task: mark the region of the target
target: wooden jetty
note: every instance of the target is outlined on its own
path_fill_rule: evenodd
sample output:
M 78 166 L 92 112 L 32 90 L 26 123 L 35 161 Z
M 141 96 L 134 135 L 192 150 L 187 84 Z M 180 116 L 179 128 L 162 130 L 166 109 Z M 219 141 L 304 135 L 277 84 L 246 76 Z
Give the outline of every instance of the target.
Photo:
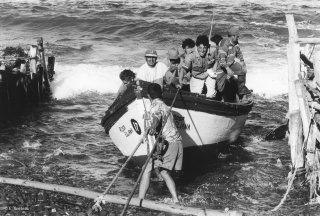
M 8 47 L 4 49 L 4 54 L 0 58 L 0 122 L 5 119 L 12 117 L 22 112 L 26 108 L 33 104 L 35 104 L 47 98 L 50 92 L 50 83 L 53 79 L 55 57 L 50 55 L 48 58 L 48 65 L 46 63 L 42 37 L 37 41 L 37 45 L 31 45 L 29 50 L 27 53 L 20 47 Z
M 103 199 L 106 202 L 121 204 L 125 204 L 128 198 L 115 195 L 104 195 L 101 193 L 74 187 L 52 184 L 50 184 L 22 179 L 16 179 L 10 178 L 0 177 L 0 184 L 7 184 L 16 185 L 46 190 L 57 192 L 60 192 L 73 195 L 80 196 L 91 199 Z M 159 202 L 147 200 L 143 200 L 143 203 L 137 198 L 133 198 L 130 203 L 130 205 L 138 206 L 155 210 L 159 211 L 166 212 L 183 215 L 209 216 L 241 216 L 244 214 L 240 212 L 232 210 L 215 210 L 206 208 L 202 208 L 188 207 L 179 205 L 167 204 Z
M 289 142 L 291 153 L 291 158 L 294 172 L 293 176 L 305 176 L 310 184 L 310 201 L 320 198 L 317 192 L 320 179 L 320 165 L 319 161 L 320 157 L 320 107 L 320 52 L 318 44 L 320 44 L 320 38 L 299 38 L 294 19 L 293 14 L 287 14 L 286 17 L 289 33 L 289 42 L 287 46 L 288 73 L 289 107 Z M 303 54 L 300 49 L 310 46 L 312 47 L 308 54 Z

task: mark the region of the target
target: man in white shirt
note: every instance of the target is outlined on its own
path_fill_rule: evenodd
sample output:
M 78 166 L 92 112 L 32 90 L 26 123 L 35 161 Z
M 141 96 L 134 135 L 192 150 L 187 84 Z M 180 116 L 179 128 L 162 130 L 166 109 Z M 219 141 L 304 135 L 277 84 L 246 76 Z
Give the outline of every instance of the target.
M 151 49 L 147 49 L 149 50 L 146 50 L 145 55 L 146 63 L 145 63 L 138 69 L 136 79 L 159 84 L 163 89 L 163 79 L 165 75 L 168 70 L 168 68 L 164 63 L 160 62 L 157 61 L 158 56 L 156 51 Z

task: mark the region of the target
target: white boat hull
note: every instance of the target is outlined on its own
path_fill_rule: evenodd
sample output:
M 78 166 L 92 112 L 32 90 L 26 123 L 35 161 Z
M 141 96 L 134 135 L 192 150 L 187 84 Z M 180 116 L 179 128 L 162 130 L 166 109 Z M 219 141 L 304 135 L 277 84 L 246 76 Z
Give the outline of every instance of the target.
M 235 141 L 238 137 L 244 125 L 248 114 L 246 114 L 231 116 L 220 115 L 198 111 L 173 107 L 172 112 L 173 113 L 176 125 L 182 137 L 183 148 L 212 145 L 226 141 Z M 145 123 L 143 117 L 146 106 L 146 111 L 150 110 L 150 101 L 145 98 L 141 99 L 136 99 L 129 104 L 127 110 L 112 126 L 109 131 L 109 136 L 122 153 L 124 156 L 130 156 L 137 144 L 140 142 L 145 130 Z M 148 154 L 148 148 L 146 142 L 139 147 L 134 156 L 144 156 Z M 152 145 L 154 142 L 154 138 L 149 136 L 149 149 L 152 149 Z

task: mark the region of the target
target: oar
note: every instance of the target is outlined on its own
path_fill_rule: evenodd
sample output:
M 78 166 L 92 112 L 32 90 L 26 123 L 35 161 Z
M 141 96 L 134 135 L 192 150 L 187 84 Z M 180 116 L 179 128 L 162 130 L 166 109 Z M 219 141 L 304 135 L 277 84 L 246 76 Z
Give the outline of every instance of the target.
M 118 178 L 120 174 L 121 174 L 123 170 L 134 155 L 135 153 L 143 142 L 148 133 L 145 131 L 142 138 L 141 139 L 131 154 L 127 159 L 118 172 L 109 185 L 103 193 L 101 197 L 105 196 L 107 194 L 114 183 Z M 94 205 L 93 205 L 91 209 L 100 208 L 97 206 L 100 206 L 101 202 L 101 201 L 98 197 L 98 199 Z
M 143 96 L 142 99 L 144 107 L 144 118 L 143 116 L 144 120 L 144 128 L 146 131 L 148 119 L 150 119 L 148 116 L 148 114 L 145 103 Z M 149 155 L 150 150 L 148 138 L 147 139 L 147 152 Z
M 107 188 L 103 193 L 103 195 L 106 195 L 110 189 L 111 187 L 117 179 L 123 170 L 134 155 L 135 153 L 143 142 L 144 142 L 144 140 L 147 135 L 147 131 L 145 131 L 142 138 L 141 139 L 131 154 L 127 159 L 124 164 L 123 164 L 121 168 L 113 179 L 112 181 Z
M 128 198 L 126 203 L 121 214 L 121 216 L 124 216 L 131 200 L 138 185 L 146 168 L 148 163 L 151 158 L 154 151 L 159 141 L 160 134 L 161 134 L 169 116 L 170 116 L 171 111 L 174 103 L 180 90 L 180 88 L 179 87 L 176 93 L 172 103 L 169 109 L 167 117 L 165 119 L 161 129 L 159 133 L 159 136 L 156 141 L 150 153 L 149 154 L 145 163 L 143 166 L 141 171 L 136 182 L 135 181 L 134 187 L 131 193 Z
M 212 13 L 212 17 L 210 30 L 209 37 L 209 42 L 212 34 L 212 30 L 214 17 L 214 8 L 213 6 Z
M 127 159 L 118 172 L 106 189 L 103 193 L 102 196 L 106 195 L 109 191 L 112 186 L 118 178 L 120 174 L 121 174 L 123 170 L 134 155 L 136 151 L 137 151 L 140 146 L 144 141 L 148 134 L 147 131 L 145 131 L 141 139 L 131 154 Z M 92 208 L 93 210 L 97 204 L 100 204 L 99 201 L 96 201 L 96 202 Z M 145 103 L 144 105 L 145 109 L 145 116 L 147 113 Z M 147 143 L 147 148 L 149 153 L 149 143 Z M 143 101 L 143 98 L 142 99 Z M 144 103 L 144 100 L 143 102 Z

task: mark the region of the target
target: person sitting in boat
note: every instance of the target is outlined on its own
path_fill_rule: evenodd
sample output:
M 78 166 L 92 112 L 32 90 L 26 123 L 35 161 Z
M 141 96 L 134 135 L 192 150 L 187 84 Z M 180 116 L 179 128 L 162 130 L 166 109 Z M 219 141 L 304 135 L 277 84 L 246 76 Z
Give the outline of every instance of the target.
M 173 48 L 169 49 L 167 57 L 168 57 L 168 69 L 165 75 L 165 80 L 164 78 L 165 84 L 174 86 L 175 87 L 181 87 L 179 81 L 179 73 L 181 66 L 181 59 L 179 53 L 179 52 L 176 48 Z
M 213 55 L 209 48 L 209 38 L 205 35 L 198 35 L 196 42 L 196 51 L 190 54 L 186 55 L 185 60 L 182 66 L 182 72 L 179 74 L 185 74 L 189 71 L 191 72 L 190 87 L 191 92 L 195 93 L 202 94 L 204 87 L 206 83 L 207 91 L 206 97 L 215 97 L 215 78 L 210 76 L 207 72 L 208 69 L 212 67 L 214 62 Z
M 121 71 L 119 75 L 120 80 L 121 78 L 122 83 L 117 93 L 117 95 L 116 97 L 120 96 L 127 90 L 128 86 L 133 84 L 136 76 L 136 74 L 132 71 L 128 69 L 124 69 L 126 70 Z
M 217 87 L 218 91 L 223 92 L 225 87 L 226 82 L 232 77 L 233 79 L 236 74 L 237 78 L 235 80 L 237 84 L 237 91 L 239 98 L 243 102 L 248 102 L 251 98 L 251 91 L 245 86 L 246 80 L 246 75 L 247 71 L 242 52 L 241 53 L 240 47 L 238 43 L 240 32 L 238 27 L 234 26 L 229 29 L 228 34 L 228 38 L 221 40 L 218 47 L 218 64 L 217 71 L 225 72 L 217 75 Z
M 184 61 L 185 57 L 189 54 L 192 54 L 193 53 L 195 49 L 194 50 L 195 45 L 195 41 L 189 38 L 188 38 L 184 40 L 183 40 L 182 44 L 182 48 L 184 52 L 181 56 L 180 54 L 181 59 L 182 57 Z
M 224 71 L 220 69 L 221 70 L 218 70 L 218 66 L 219 58 L 218 59 L 219 53 L 219 47 L 223 38 L 220 34 L 215 34 L 214 36 L 209 39 L 215 44 L 212 44 L 212 48 L 215 47 L 213 53 L 215 63 L 212 69 L 212 72 L 215 73 L 216 79 L 216 86 L 217 94 L 215 99 L 218 100 L 222 100 L 226 102 L 236 102 L 236 97 L 237 91 L 236 84 L 235 80 L 231 78 L 226 80 L 228 81 L 226 82 L 219 77 L 224 76 Z
M 145 81 L 153 83 L 158 83 L 163 89 L 163 85 L 164 77 L 168 69 L 168 68 L 164 63 L 160 62 L 157 61 L 158 56 L 156 50 L 151 49 L 147 49 L 145 53 L 145 57 L 146 61 L 139 69 L 138 67 L 136 79 Z
M 184 52 L 180 55 L 181 63 L 182 64 L 184 64 L 186 56 L 193 53 L 194 51 L 195 44 L 194 40 L 188 38 L 182 41 L 182 48 Z M 183 84 L 182 89 L 182 90 L 190 92 L 190 85 L 191 73 L 190 73 L 184 70 L 180 70 L 179 75 L 179 82 Z M 180 73 L 184 73 L 182 74 L 180 79 Z
M 148 131 L 149 134 L 154 135 L 158 132 L 159 127 L 163 127 L 162 134 L 158 134 L 156 135 L 161 136 L 162 140 L 162 145 L 159 145 L 152 158 L 149 162 L 144 172 L 140 184 L 139 193 L 139 197 L 142 201 L 144 199 L 150 183 L 151 171 L 155 169 L 158 169 L 170 192 L 172 196 L 173 202 L 179 202 L 176 190 L 175 183 L 171 176 L 170 172 L 173 170 L 181 170 L 182 166 L 183 154 L 182 139 L 175 125 L 172 113 L 169 111 L 169 107 L 163 102 L 162 97 L 162 90 L 160 84 L 153 83 L 149 85 L 147 90 L 149 99 L 151 100 L 150 117 L 151 115 L 151 125 Z M 167 120 L 165 123 L 165 118 Z
M 132 71 L 130 69 L 126 69 L 122 71 L 121 71 L 119 75 L 120 80 L 121 78 L 122 83 L 116 95 L 116 99 L 114 102 L 114 104 L 117 100 L 121 100 L 121 97 L 130 86 L 135 87 L 135 78 L 136 74 Z M 105 123 L 110 116 L 111 114 L 115 112 L 115 107 L 110 107 L 105 113 L 105 114 L 100 123 L 104 128 Z

